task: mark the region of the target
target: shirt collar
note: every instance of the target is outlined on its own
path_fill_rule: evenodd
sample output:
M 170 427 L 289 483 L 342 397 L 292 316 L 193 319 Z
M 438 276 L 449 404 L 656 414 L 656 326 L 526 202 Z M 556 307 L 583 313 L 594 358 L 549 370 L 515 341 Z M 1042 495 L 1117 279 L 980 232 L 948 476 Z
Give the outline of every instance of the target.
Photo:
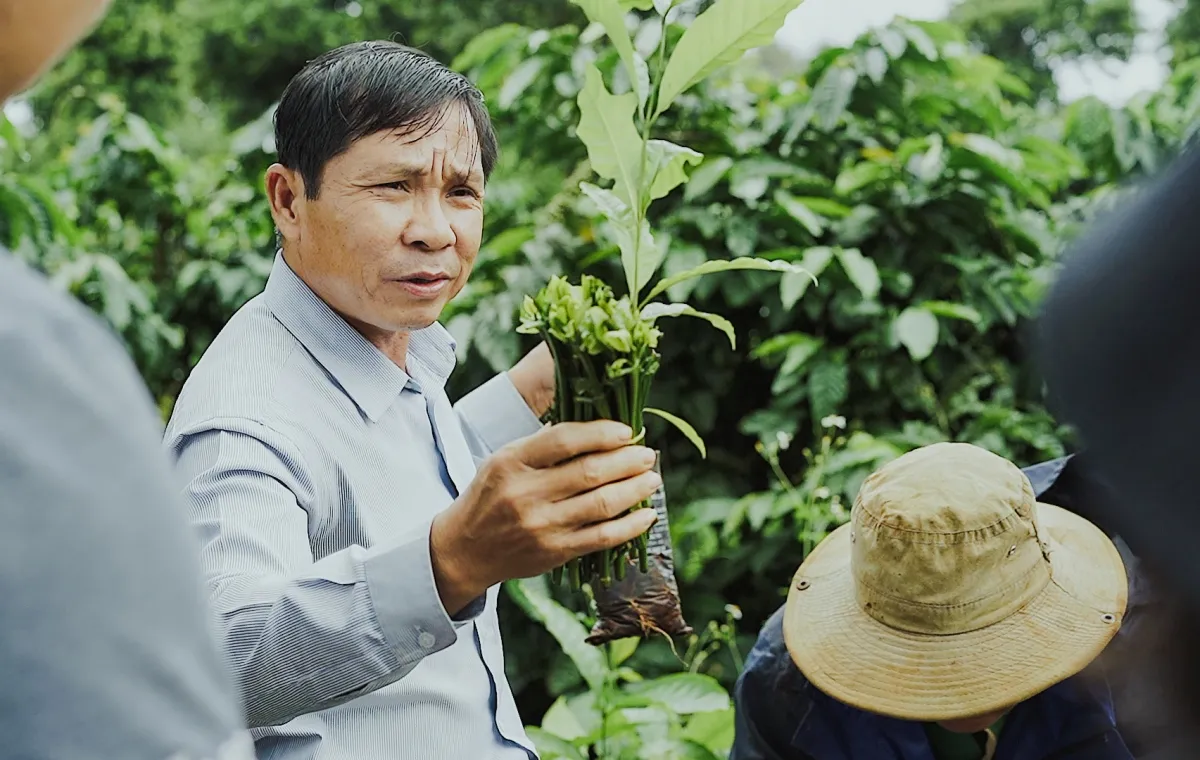
M 278 250 L 264 291 L 267 305 L 274 316 L 316 360 L 369 419 L 376 422 L 408 385 L 419 391 L 423 387 L 443 387 L 455 365 L 455 341 L 448 331 L 438 323 L 411 333 L 406 360 L 409 372 L 405 372 L 332 309 L 292 270 Z

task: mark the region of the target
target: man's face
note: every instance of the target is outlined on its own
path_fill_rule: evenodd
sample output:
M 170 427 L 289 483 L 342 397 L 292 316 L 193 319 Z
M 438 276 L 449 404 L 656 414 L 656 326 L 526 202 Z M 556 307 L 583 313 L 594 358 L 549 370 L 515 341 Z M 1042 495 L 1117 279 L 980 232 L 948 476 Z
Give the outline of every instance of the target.
M 438 128 L 425 134 L 378 133 L 364 137 L 325 166 L 317 200 L 305 199 L 299 174 L 283 169 L 294 191 L 293 216 L 275 214 L 285 241 L 285 255 L 307 284 L 349 322 L 369 336 L 418 329 L 435 323 L 444 307 L 465 286 L 478 253 L 482 237 L 484 178 L 476 131 L 467 111 L 457 104 L 449 107 Z
M 80 38 L 100 19 L 110 0 L 0 0 L 0 102 L 30 86 L 36 78 L 60 58 Z

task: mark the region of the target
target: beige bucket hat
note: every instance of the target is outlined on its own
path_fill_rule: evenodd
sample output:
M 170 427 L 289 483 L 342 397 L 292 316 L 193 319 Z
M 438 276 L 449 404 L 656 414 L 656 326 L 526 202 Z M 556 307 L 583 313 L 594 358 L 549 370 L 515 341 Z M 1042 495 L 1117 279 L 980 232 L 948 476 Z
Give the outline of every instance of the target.
M 977 716 L 1012 706 L 1081 671 L 1102 651 L 1120 627 L 1127 603 L 1127 578 L 1119 553 L 1105 534 L 1082 517 L 1037 501 L 1025 473 L 1007 460 L 971 444 L 939 443 L 909 452 L 874 472 L 861 486 L 849 522 L 829 535 L 806 559 L 793 578 L 785 610 L 784 638 L 795 664 L 812 684 L 832 698 L 861 709 L 906 720 L 937 721 Z

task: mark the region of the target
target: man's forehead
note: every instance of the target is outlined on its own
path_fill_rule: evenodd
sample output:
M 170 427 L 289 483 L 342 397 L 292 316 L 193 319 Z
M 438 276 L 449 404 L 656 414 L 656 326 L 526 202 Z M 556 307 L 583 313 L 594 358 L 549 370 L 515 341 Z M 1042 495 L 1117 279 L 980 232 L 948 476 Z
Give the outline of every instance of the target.
M 481 163 L 481 148 L 477 133 L 469 119 L 465 125 L 460 120 L 447 118 L 438 122 L 381 131 L 362 138 L 355 146 L 364 157 L 369 156 L 373 163 L 384 163 L 410 167 L 415 171 L 428 171 L 430 163 L 434 159 L 463 171 L 479 170 Z

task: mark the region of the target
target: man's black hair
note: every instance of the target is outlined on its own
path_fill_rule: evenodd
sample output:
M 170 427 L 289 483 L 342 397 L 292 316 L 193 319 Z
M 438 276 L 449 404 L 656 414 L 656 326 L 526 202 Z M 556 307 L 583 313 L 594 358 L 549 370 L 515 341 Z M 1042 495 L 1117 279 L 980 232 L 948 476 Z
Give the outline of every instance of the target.
M 285 88 L 274 117 L 275 139 L 279 163 L 301 174 L 309 200 L 318 197 L 324 167 L 358 140 L 379 131 L 403 129 L 417 136 L 437 128 L 446 116 L 446 108 L 456 103 L 464 107 L 474 123 L 485 178 L 491 175 L 498 153 L 497 140 L 481 92 L 467 79 L 422 51 L 392 41 L 368 41 L 348 44 L 328 52 L 309 62 Z

